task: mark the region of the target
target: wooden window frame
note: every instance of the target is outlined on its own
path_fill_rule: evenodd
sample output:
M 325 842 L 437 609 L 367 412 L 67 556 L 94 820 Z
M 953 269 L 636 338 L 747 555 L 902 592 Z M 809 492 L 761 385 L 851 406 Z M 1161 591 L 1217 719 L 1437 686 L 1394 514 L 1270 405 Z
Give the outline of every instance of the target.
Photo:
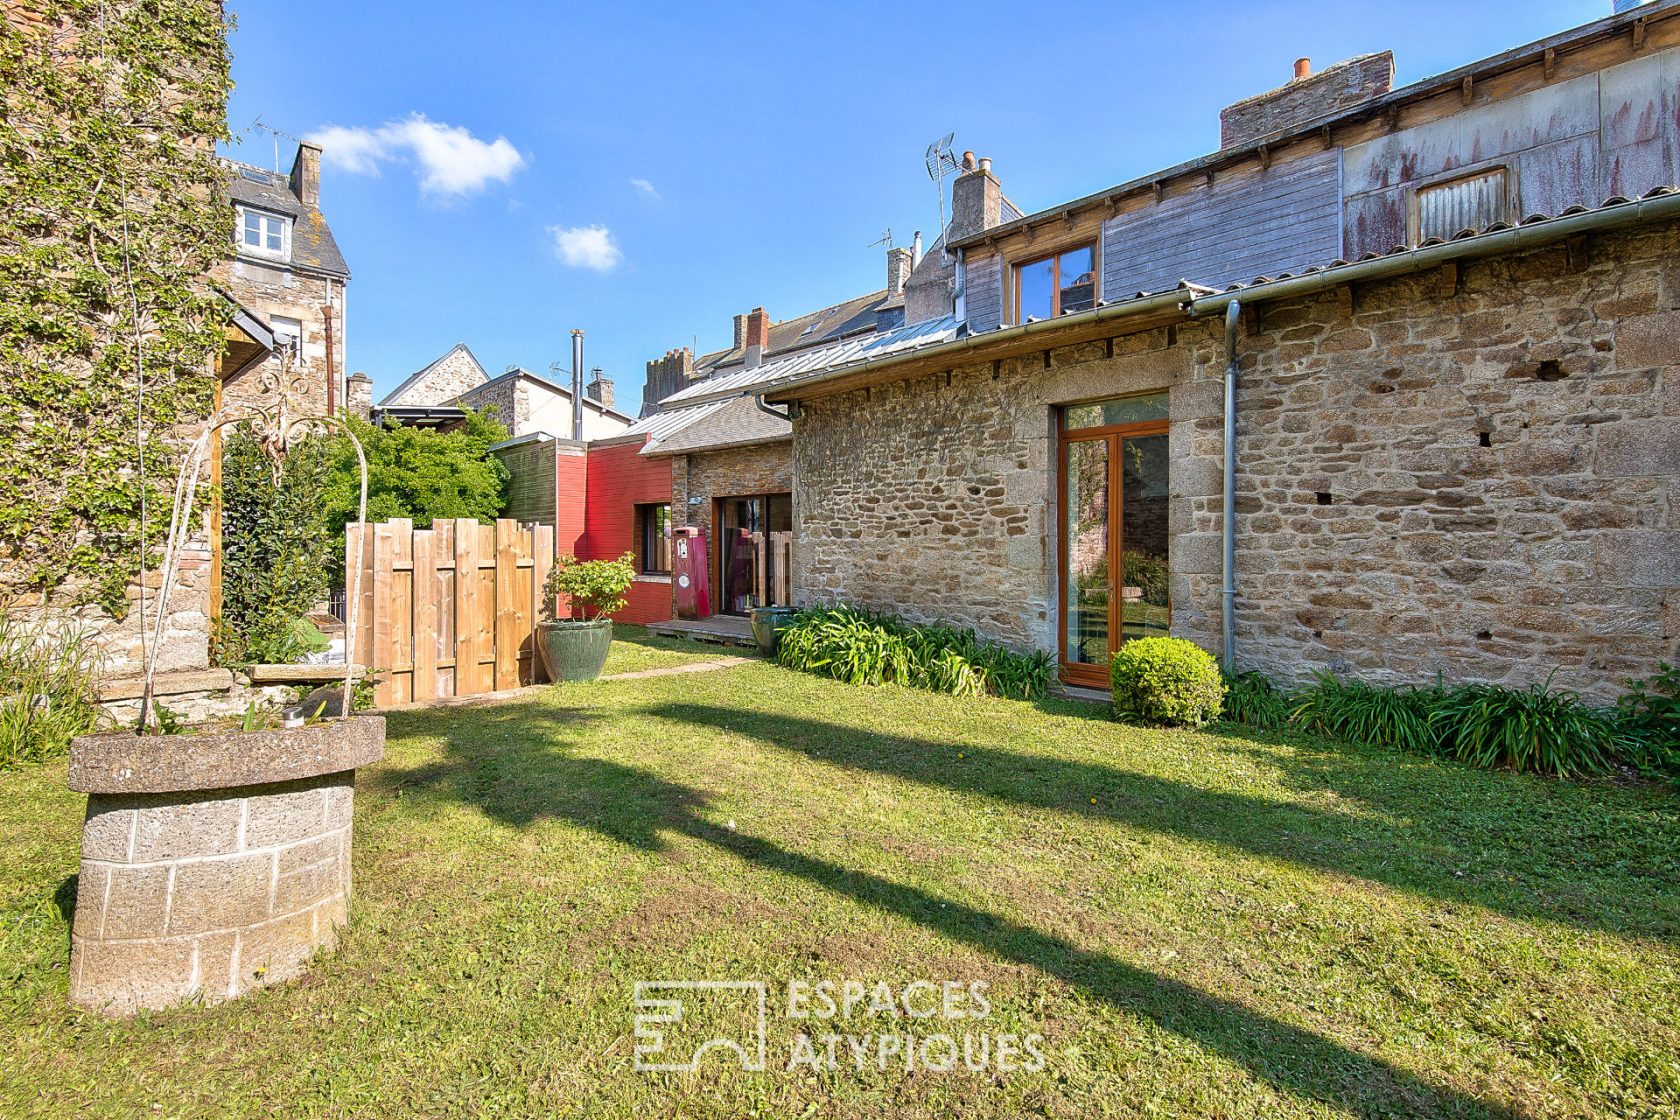
M 1021 270 L 1048 260 L 1053 261 L 1052 288 L 1053 307 L 1050 318 L 1060 317 L 1061 311 L 1060 257 L 1068 252 L 1088 248 L 1092 253 L 1093 302 L 1101 299 L 1101 270 L 1099 240 L 1093 240 L 1071 242 L 1053 250 L 1009 261 L 1010 275 L 1011 321 L 1018 325 L 1024 321 L 1021 311 Z
M 1109 444 L 1109 513 L 1108 536 L 1111 578 L 1123 552 L 1124 496 L 1119 449 L 1126 439 L 1169 434 L 1170 422 L 1168 418 L 1067 430 L 1066 411 L 1084 401 L 1059 407 L 1057 419 L 1057 511 L 1058 529 L 1056 555 L 1057 593 L 1056 615 L 1058 662 L 1063 683 L 1106 691 L 1110 688 L 1108 666 L 1069 661 L 1067 639 L 1069 574 L 1067 568 L 1069 502 L 1068 497 L 1068 446 L 1073 443 L 1103 441 Z M 1119 649 L 1114 640 L 1117 635 L 1124 642 L 1123 603 L 1117 589 L 1110 592 L 1108 608 L 1110 649 Z M 1169 600 L 1169 628 L 1172 607 Z
M 638 574 L 648 576 L 669 576 L 673 574 L 669 555 L 667 559 L 668 566 L 664 568 L 650 567 L 650 559 L 648 555 L 649 529 L 648 519 L 658 509 L 663 507 L 666 511 L 667 528 L 672 524 L 671 502 L 648 502 L 633 504 L 635 543 Z M 669 542 L 672 536 L 666 535 L 664 539 Z

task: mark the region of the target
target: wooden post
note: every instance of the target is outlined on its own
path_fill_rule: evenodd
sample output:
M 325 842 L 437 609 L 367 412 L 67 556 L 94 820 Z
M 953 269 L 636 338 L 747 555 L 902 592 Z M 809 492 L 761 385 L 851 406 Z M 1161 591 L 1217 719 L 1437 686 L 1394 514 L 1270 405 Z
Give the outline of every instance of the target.
M 391 621 L 393 699 L 397 704 L 415 700 L 413 689 L 414 653 L 414 608 L 413 531 L 411 518 L 392 519 L 392 598 Z
M 469 695 L 480 691 L 479 603 L 478 598 L 479 534 L 477 521 L 462 519 L 455 523 L 455 675 L 457 695 Z
M 413 656 L 412 688 L 414 701 L 425 701 L 437 698 L 438 622 L 436 540 L 433 530 L 421 530 L 413 533 Z
M 393 683 L 392 603 L 393 587 L 393 526 L 389 522 L 374 526 L 372 546 L 373 594 L 372 630 L 370 647 L 369 668 L 379 676 L 375 691 L 375 703 L 382 707 L 393 703 L 395 693 Z
M 516 592 L 518 575 L 517 522 L 510 519 L 498 519 L 495 524 L 494 663 L 494 689 L 499 690 L 516 688 L 519 683 L 518 653 L 521 642 L 519 611 Z
M 537 524 L 531 528 L 533 565 L 531 605 L 531 641 L 532 655 L 531 674 L 533 683 L 549 680 L 537 628 L 544 616 L 546 603 L 545 584 L 554 565 L 555 535 L 554 527 Z

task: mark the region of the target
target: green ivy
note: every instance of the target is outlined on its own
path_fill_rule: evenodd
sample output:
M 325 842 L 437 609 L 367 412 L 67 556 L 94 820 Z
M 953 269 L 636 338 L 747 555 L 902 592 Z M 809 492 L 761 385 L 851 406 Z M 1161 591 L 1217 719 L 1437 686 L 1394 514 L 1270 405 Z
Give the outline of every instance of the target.
M 9 11 L 0 25 L 0 261 L 0 551 L 0 593 L 37 592 L 122 611 L 143 547 L 154 554 L 166 529 L 183 425 L 206 416 L 213 400 L 212 358 L 220 346 L 227 312 L 206 277 L 230 243 L 223 178 L 214 158 L 215 142 L 226 139 L 225 104 L 229 85 L 227 29 L 219 2 L 204 0 L 40 0 L 35 21 Z M 136 416 L 136 305 L 146 382 L 143 415 Z

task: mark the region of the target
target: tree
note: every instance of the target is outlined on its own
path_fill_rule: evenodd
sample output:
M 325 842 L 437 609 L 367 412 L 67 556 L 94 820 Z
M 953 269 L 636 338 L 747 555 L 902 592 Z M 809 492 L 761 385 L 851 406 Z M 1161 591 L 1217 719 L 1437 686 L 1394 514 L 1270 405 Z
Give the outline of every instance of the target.
M 463 424 L 449 432 L 409 427 L 378 427 L 353 419 L 350 426 L 363 445 L 368 461 L 368 521 L 373 522 L 410 517 L 418 528 L 429 527 L 434 519 L 469 518 L 492 521 L 505 506 L 509 471 L 488 449 L 510 435 L 491 413 L 466 410 Z M 342 542 L 344 527 L 356 517 L 360 478 L 354 449 L 346 438 L 333 440 L 333 453 L 325 504 L 336 541 Z M 343 549 L 340 543 L 334 571 L 342 572 Z

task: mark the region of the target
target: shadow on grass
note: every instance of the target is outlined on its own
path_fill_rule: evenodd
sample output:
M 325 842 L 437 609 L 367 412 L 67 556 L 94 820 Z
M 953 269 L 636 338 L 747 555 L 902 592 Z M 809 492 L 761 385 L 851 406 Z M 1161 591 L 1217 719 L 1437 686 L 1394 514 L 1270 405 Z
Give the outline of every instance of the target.
M 957 746 L 781 713 L 677 703 L 652 706 L 647 713 L 689 725 L 749 735 L 770 746 L 794 750 L 820 748 L 824 761 L 1023 805 L 1092 816 L 1370 881 L 1427 898 L 1484 907 L 1522 919 L 1560 922 L 1591 930 L 1674 940 L 1680 933 L 1680 904 L 1662 868 L 1672 863 L 1674 835 L 1650 835 L 1650 817 L 1575 802 L 1581 790 L 1468 771 L 1438 770 L 1406 776 L 1393 753 L 1306 749 L 1289 756 L 1260 751 L 1269 766 L 1295 767 L 1287 783 L 1335 790 L 1376 814 L 1361 816 L 1219 790 L 1102 764 L 1012 752 L 970 743 Z
M 1249 1008 L 999 916 L 873 874 L 796 852 L 768 839 L 738 833 L 705 819 L 706 793 L 621 764 L 570 753 L 568 739 L 592 717 L 539 705 L 515 704 L 466 712 L 405 716 L 400 732 L 429 733 L 428 722 L 445 719 L 446 760 L 388 777 L 390 785 L 459 799 L 506 823 L 525 827 L 540 819 L 562 819 L 639 850 L 660 851 L 674 834 L 698 840 L 751 866 L 798 878 L 863 906 L 896 915 L 1000 958 L 1039 970 L 1247 1068 L 1257 1079 L 1304 1098 L 1323 1101 L 1363 1117 L 1475 1117 L 1515 1120 L 1515 1112 L 1442 1087 L 1308 1030 L 1283 1023 Z M 709 709 L 685 712 L 696 723 Z M 734 712 L 737 729 L 750 713 Z

